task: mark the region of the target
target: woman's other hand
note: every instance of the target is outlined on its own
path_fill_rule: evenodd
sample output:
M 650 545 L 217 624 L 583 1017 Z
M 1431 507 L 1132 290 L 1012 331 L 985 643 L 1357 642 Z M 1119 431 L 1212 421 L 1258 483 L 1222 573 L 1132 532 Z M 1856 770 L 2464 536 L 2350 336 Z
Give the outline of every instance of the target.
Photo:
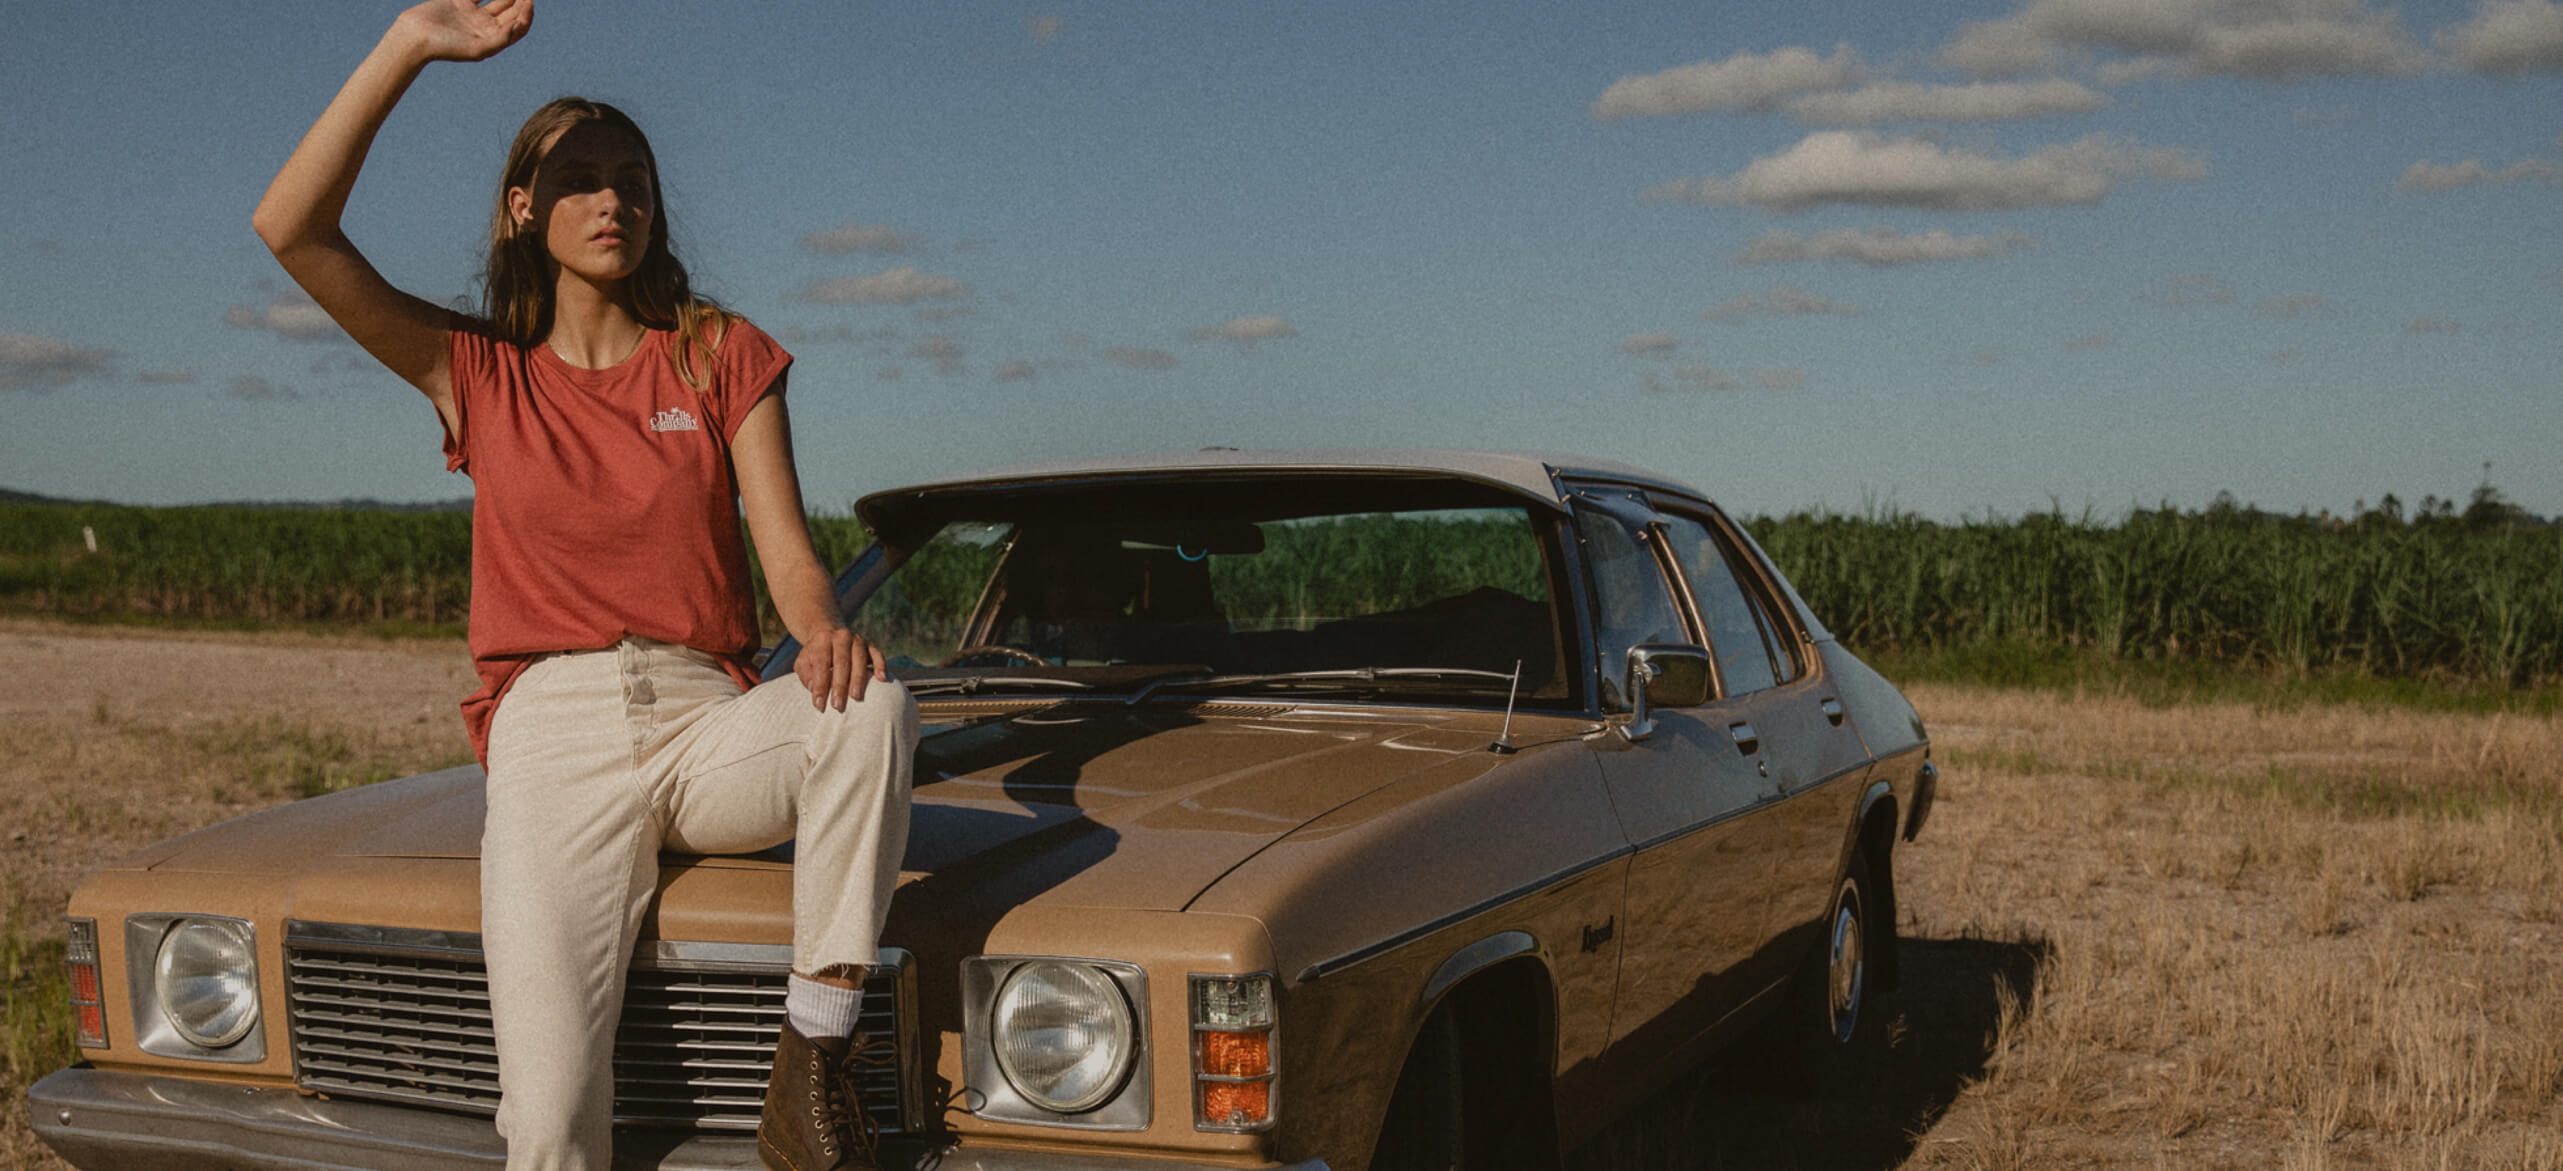
M 533 0 L 488 0 L 487 4 L 468 0 L 428 0 L 401 13 L 394 27 L 412 38 L 423 59 L 467 62 L 483 60 L 510 46 L 527 33 L 533 16 Z
M 844 628 L 835 628 L 803 644 L 794 663 L 795 673 L 809 691 L 816 709 L 843 711 L 848 701 L 860 702 L 869 681 L 888 678 L 884 659 L 878 647 L 862 636 Z

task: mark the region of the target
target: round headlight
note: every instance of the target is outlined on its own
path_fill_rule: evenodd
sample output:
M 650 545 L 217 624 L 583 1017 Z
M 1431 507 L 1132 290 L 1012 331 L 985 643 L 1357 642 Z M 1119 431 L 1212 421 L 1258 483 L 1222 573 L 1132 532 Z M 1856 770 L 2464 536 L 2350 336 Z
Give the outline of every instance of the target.
M 205 1049 L 223 1048 L 242 1040 L 258 1022 L 258 993 L 253 946 L 248 925 L 228 920 L 191 919 L 180 922 L 163 938 L 156 961 L 156 988 L 159 1005 L 166 1019 L 186 1041 Z
M 1111 976 L 1088 965 L 1038 960 L 1016 968 L 1000 986 L 993 1008 L 993 1047 L 1000 1068 L 1012 1086 L 1032 1104 L 1058 1114 L 1080 1113 L 1104 1103 L 1121 1085 L 1133 1061 L 1134 1023 L 1127 999 Z

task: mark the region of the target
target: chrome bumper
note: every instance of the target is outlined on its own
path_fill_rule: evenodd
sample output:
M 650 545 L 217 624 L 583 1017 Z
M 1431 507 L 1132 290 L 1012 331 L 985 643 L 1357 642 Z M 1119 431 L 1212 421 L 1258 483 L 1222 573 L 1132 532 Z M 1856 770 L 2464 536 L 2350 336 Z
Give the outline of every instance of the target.
M 84 1171 L 221 1168 L 242 1171 L 311 1171 L 322 1168 L 500 1168 L 505 1164 L 504 1145 L 491 1119 L 394 1105 L 310 1097 L 290 1089 L 256 1087 L 73 1067 L 54 1072 L 30 1087 L 27 1106 L 36 1132 L 51 1148 Z M 963 1146 L 936 1151 L 924 1148 L 883 1151 L 885 1166 L 930 1171 L 1234 1171 L 1209 1165 L 1128 1156 L 1078 1155 Z M 618 1140 L 615 1166 L 672 1171 L 723 1171 L 761 1167 L 752 1136 L 665 1132 L 625 1132 Z M 1327 1171 L 1322 1161 L 1308 1159 L 1273 1171 Z

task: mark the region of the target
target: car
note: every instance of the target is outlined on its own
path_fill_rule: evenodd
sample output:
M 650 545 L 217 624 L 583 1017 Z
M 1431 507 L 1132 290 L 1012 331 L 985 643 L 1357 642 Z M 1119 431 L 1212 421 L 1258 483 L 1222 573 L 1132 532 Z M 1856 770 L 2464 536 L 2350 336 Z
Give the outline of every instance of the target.
M 892 1162 L 985 1168 L 1438 1168 L 1548 1162 L 1685 1069 L 1732 1045 L 1817 1087 L 1877 1052 L 1881 996 L 1896 979 L 1894 848 L 1922 829 L 1936 788 L 1926 729 L 1896 688 L 1839 644 L 1742 528 L 1691 486 L 1632 466 L 1556 455 L 1425 451 L 1210 451 L 1023 466 L 872 494 L 855 509 L 876 540 L 837 579 L 849 620 L 880 643 L 922 711 L 910 842 L 864 1011 L 857 1075 Z M 148 847 L 87 879 L 70 900 L 67 932 L 81 1060 L 29 1090 L 37 1133 L 80 1167 L 490 1166 L 504 1151 L 491 1120 L 498 1092 L 477 931 L 482 772 L 463 767 L 295 802 Z M 789 964 L 789 846 L 750 857 L 668 857 L 634 958 L 616 1055 L 618 1161 L 666 1167 L 753 1167 L 753 1133 Z M 761 669 L 786 674 L 796 648 L 784 642 Z

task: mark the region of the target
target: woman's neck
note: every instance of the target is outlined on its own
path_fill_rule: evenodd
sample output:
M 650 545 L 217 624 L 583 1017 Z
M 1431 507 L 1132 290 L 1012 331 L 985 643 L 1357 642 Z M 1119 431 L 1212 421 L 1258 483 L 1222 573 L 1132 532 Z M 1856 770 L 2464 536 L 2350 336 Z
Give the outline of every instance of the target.
M 550 329 L 544 340 L 559 357 L 573 365 L 590 369 L 604 369 L 616 366 L 635 352 L 646 335 L 646 328 L 622 301 L 617 288 L 604 288 L 567 275 L 557 283 Z

